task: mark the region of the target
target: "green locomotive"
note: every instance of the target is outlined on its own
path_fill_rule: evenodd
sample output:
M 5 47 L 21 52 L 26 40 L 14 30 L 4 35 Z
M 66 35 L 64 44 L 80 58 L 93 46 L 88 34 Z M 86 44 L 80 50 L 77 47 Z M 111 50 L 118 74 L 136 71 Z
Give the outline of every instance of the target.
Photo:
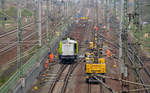
M 70 63 L 74 62 L 75 59 L 77 59 L 78 53 L 78 45 L 77 41 L 73 40 L 74 39 L 66 38 L 68 39 L 61 40 L 59 44 L 59 59 L 60 59 L 62 63 Z

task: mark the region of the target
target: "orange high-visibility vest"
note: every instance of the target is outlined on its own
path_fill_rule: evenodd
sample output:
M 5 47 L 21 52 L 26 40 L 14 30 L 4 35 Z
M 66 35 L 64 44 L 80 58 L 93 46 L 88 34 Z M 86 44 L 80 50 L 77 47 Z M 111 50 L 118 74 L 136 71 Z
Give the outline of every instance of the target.
M 96 25 L 94 28 L 95 31 L 98 31 L 98 27 Z
M 106 55 L 107 53 L 107 57 L 110 57 L 110 52 L 107 48 Z
M 45 63 L 45 68 L 49 67 L 48 66 L 48 59 Z
M 50 62 L 52 62 L 54 55 L 51 53 L 49 56 Z

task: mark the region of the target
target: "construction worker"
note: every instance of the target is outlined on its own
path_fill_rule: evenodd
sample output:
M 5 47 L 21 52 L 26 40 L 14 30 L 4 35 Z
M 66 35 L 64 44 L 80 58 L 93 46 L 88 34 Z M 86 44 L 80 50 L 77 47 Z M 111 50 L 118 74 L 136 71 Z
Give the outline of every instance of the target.
M 49 62 L 52 62 L 54 57 L 54 56 L 50 51 L 49 56 Z
M 45 67 L 47 70 L 48 66 L 49 61 L 47 59 L 45 63 Z
M 96 26 L 94 26 L 94 30 L 97 31 L 98 31 L 98 27 Z
M 106 52 L 107 57 L 110 57 L 111 53 L 110 55 L 110 50 L 107 49 Z

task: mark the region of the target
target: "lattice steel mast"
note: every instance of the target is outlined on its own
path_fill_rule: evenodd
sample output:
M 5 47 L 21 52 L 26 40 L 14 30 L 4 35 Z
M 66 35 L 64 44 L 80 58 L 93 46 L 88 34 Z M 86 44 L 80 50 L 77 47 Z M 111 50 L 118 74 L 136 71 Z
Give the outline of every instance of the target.
M 128 28 L 129 24 L 128 17 L 128 0 L 122 0 L 124 1 L 123 4 L 123 16 L 122 25 L 123 25 L 122 29 L 122 33 L 121 37 L 122 41 L 122 55 L 123 65 L 122 63 L 123 67 L 122 65 L 123 68 L 122 79 L 126 79 L 125 80 L 129 79 L 128 66 L 129 63 L 128 60 L 129 62 L 128 57 Z M 122 90 L 128 89 L 129 91 L 129 84 L 127 83 L 122 82 Z

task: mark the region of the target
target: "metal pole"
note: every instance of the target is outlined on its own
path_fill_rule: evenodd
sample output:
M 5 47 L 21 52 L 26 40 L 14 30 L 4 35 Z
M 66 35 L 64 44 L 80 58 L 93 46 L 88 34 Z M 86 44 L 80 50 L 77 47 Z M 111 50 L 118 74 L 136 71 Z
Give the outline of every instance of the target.
M 122 79 L 127 79 L 125 80 L 129 79 L 128 66 L 129 65 L 128 62 L 128 51 L 127 53 L 128 49 L 128 28 L 129 24 L 128 19 L 128 0 L 124 0 L 124 1 L 123 5 L 124 3 L 123 8 L 124 6 L 123 10 L 124 8 L 123 15 L 123 24 L 122 33 L 121 37 L 123 42 L 122 45 L 122 50 L 123 56 L 122 54 L 124 69 L 124 71 L 122 75 Z M 123 89 L 128 89 L 129 91 L 129 84 L 125 83 L 122 82 L 122 89 L 125 90 Z
M 66 13 L 65 9 L 66 1 L 64 1 L 64 17 L 66 17 Z
M 134 50 L 132 56 L 133 54 L 133 64 L 134 62 L 133 66 L 132 77 L 133 82 L 137 82 L 136 79 L 135 75 L 136 65 L 136 56 L 135 58 L 136 54 Z M 133 85 L 133 89 L 136 89 L 136 87 L 137 86 Z M 135 93 L 134 91 L 133 93 Z M 133 45 L 134 47 L 134 44 Z
M 143 29 L 143 9 L 142 2 L 143 1 L 139 0 L 140 5 L 139 6 L 139 10 L 140 16 L 139 14 L 140 18 L 140 31 L 144 30 Z
M 66 18 L 68 18 L 68 0 L 66 0 Z
M 2 27 L 5 32 L 5 20 L 6 22 L 4 12 L 5 4 L 5 0 L 1 0 L 1 5 L 2 11 L 1 15 L 2 23 Z
M 101 1 L 102 6 L 103 8 L 102 9 L 103 13 L 102 16 L 103 16 L 102 19 L 104 20 L 102 20 L 105 24 L 105 12 L 104 14 L 105 10 L 105 2 L 103 1 Z
M 114 22 L 116 22 L 116 0 L 114 0 L 114 4 L 113 11 L 114 18 Z
M 43 45 L 42 44 L 42 38 L 41 31 L 42 33 L 41 29 L 42 30 L 41 17 L 41 0 L 38 0 L 38 3 L 39 7 L 38 5 L 39 9 L 39 25 L 38 23 L 39 27 L 39 33 L 38 31 L 39 39 L 39 46 Z
M 98 19 L 99 21 L 98 16 L 98 1 L 96 0 L 96 24 L 98 27 Z
M 37 13 L 37 7 L 36 6 L 37 2 L 35 0 L 34 3 L 34 7 L 33 11 L 35 12 L 33 12 L 34 18 L 34 30 L 33 28 L 34 32 L 38 31 L 37 30 L 37 23 L 36 25 L 37 19 L 37 15 L 36 17 Z M 35 33 L 34 37 L 35 37 L 35 41 L 37 38 L 37 33 Z
M 105 3 L 105 12 L 104 10 L 105 14 L 105 25 L 107 28 L 107 10 L 108 6 L 107 3 L 108 5 L 108 0 L 106 0 Z
M 140 23 L 139 10 L 139 0 L 134 0 L 134 9 L 135 21 L 136 29 L 134 30 L 139 32 L 140 30 Z
M 46 4 L 47 8 L 46 12 L 47 16 L 46 25 L 46 32 L 47 36 L 46 34 L 47 38 L 47 47 L 51 47 L 49 45 L 50 41 L 49 43 L 50 40 L 49 35 L 49 0 L 47 0 Z
M 110 0 L 108 0 L 107 5 L 108 6 L 107 9 L 107 30 L 111 29 L 110 28 L 110 22 L 109 24 L 110 18 L 110 9 L 111 5 Z
M 21 0 L 19 0 L 18 3 L 18 28 L 17 26 L 18 32 L 18 38 L 17 36 L 18 40 L 17 53 L 17 62 L 18 70 L 20 70 L 20 78 L 22 75 L 22 67 L 21 69 L 22 63 L 22 57 L 21 59 L 22 55 L 22 25 L 21 20 L 22 22 L 21 11 Z
M 120 16 L 120 30 L 119 39 L 119 43 L 120 47 L 119 48 L 119 58 L 120 68 L 120 72 L 122 75 L 124 71 L 124 67 L 123 63 L 124 65 L 122 58 L 122 38 L 121 40 L 122 31 L 123 17 L 123 6 L 124 0 L 121 0 L 121 4 L 119 5 L 121 5 Z

